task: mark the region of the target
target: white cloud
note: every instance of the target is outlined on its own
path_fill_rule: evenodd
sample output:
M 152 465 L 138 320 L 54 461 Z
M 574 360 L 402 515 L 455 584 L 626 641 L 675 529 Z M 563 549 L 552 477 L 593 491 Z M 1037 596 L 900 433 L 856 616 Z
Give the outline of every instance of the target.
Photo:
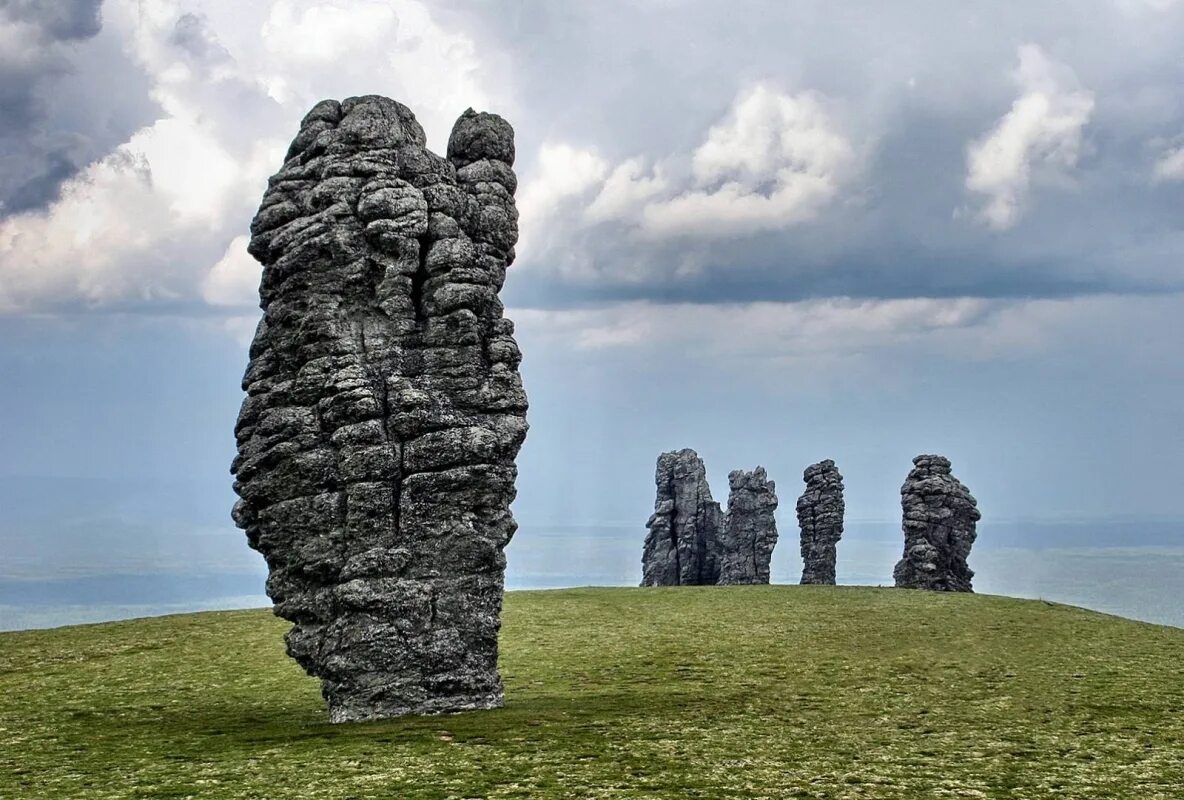
M 152 80 L 151 94 L 164 114 L 63 185 L 61 198 L 45 210 L 0 219 L 0 310 L 10 312 L 80 305 L 100 309 L 165 301 L 222 305 L 252 304 L 256 281 L 240 245 L 270 174 L 278 168 L 299 120 L 315 100 L 371 92 L 392 95 L 411 106 L 438 150 L 442 150 L 454 119 L 469 105 L 510 113 L 502 96 L 485 90 L 476 46 L 467 36 L 442 29 L 418 0 L 284 0 L 245 4 L 232 0 L 107 0 L 103 21 Z
M 691 192 L 645 207 L 641 224 L 644 233 L 657 237 L 682 236 L 708 237 L 734 236 L 785 228 L 811 219 L 817 215 L 819 209 L 834 197 L 836 186 L 826 176 L 795 174 L 786 180 L 775 179 L 774 189 L 767 194 L 750 190 L 738 183 L 728 183 L 711 192 Z
M 856 159 L 852 146 L 825 109 L 823 100 L 815 93 L 786 94 L 760 83 L 737 96 L 726 118 L 711 128 L 690 159 L 695 188 L 646 203 L 641 210 L 640 227 L 644 235 L 659 238 L 680 237 L 719 238 L 787 228 L 811 220 L 834 199 L 854 170 Z
M 779 357 L 795 353 L 835 353 L 881 346 L 886 343 L 972 325 L 997 306 L 997 302 L 973 298 L 874 300 L 835 298 L 823 300 L 718 304 L 627 302 L 597 308 L 569 310 L 513 310 L 520 329 L 545 331 L 578 349 L 597 350 L 617 347 L 676 348 L 686 351 L 713 354 Z
M 260 264 L 246 251 L 250 236 L 240 235 L 231 242 L 223 256 L 210 270 L 202 281 L 201 292 L 207 303 L 217 306 L 252 306 L 257 304 L 259 300 L 258 290 L 261 272 Z
M 540 149 L 530 180 L 523 183 L 515 201 L 519 212 L 519 238 L 515 252 L 528 256 L 518 261 L 517 270 L 527 269 L 539 263 L 538 255 L 551 252 L 559 247 L 564 229 L 551 224 L 566 202 L 585 196 L 602 183 L 609 167 L 608 162 L 593 150 L 560 143 L 545 143 Z M 568 252 L 566 257 L 569 265 L 579 261 L 578 254 Z
M 826 100 L 814 93 L 787 94 L 762 83 L 740 92 L 724 117 L 704 133 L 701 143 L 691 153 L 676 153 L 652 163 L 638 156 L 612 164 L 594 149 L 553 142 L 543 145 L 519 195 L 522 264 L 528 269 L 543 264 L 555 272 L 588 278 L 613 268 L 621 279 L 637 278 L 640 270 L 636 260 L 630 268 L 591 265 L 588 255 L 572 252 L 576 233 L 607 223 L 617 224 L 635 236 L 648 240 L 719 239 L 792 227 L 815 219 L 857 172 L 858 160 L 855 149 L 826 109 Z M 693 255 L 671 260 L 670 270 L 686 274 L 696 271 Z
M 1036 45 L 1027 44 L 1019 47 L 1019 65 L 1013 76 L 1022 89 L 1011 108 L 986 135 L 970 144 L 967 153 L 968 169 L 965 184 L 968 190 L 986 196 L 986 203 L 979 211 L 979 219 L 992 228 L 1002 230 L 1012 227 L 1022 215 L 1035 171 L 1050 177 L 1062 176 L 1077 165 L 1083 149 L 1083 131 L 1093 112 L 1094 104 L 1093 94 L 1081 88 L 1071 70 L 1053 61 Z
M 79 303 L 92 307 L 184 299 L 191 292 L 193 278 L 205 265 L 199 260 L 224 233 L 229 219 L 247 219 L 248 196 L 260 193 L 268 170 L 250 151 L 237 157 L 223 148 L 214 134 L 196 121 L 167 118 L 137 132 L 126 144 L 86 169 L 63 186 L 61 198 L 45 212 L 20 214 L 0 221 L 0 271 L 10 307 L 23 309 Z
M 585 211 L 585 218 L 592 223 L 628 218 L 637 214 L 645 207 L 646 203 L 664 192 L 669 184 L 660 167 L 655 167 L 647 176 L 644 159 L 635 157 L 618 164 L 604 182 L 599 192 Z
M 1152 176 L 1154 182 L 1184 181 L 1184 144 L 1165 150 L 1154 164 Z
M 365 50 L 389 38 L 398 26 L 398 15 L 389 4 L 368 2 L 355 3 L 352 7 L 335 3 L 301 4 L 287 0 L 282 0 L 273 4 L 268 18 L 261 30 L 262 42 L 269 51 L 293 62 L 308 62 L 320 69 L 329 64 L 335 65 L 343 53 Z
M 273 98 L 285 106 L 303 109 L 326 97 L 343 98 L 352 95 L 375 93 L 393 97 L 410 106 L 425 129 L 430 147 L 443 153 L 453 122 L 468 107 L 491 110 L 513 119 L 514 111 L 508 92 L 499 89 L 498 75 L 482 59 L 472 38 L 438 23 L 429 10 L 432 4 L 418 0 L 272 0 L 256 42 L 244 41 L 236 52 L 246 70 L 258 77 Z
M 694 152 L 692 161 L 694 174 L 700 185 L 719 180 L 731 180 L 754 186 L 768 181 L 770 176 L 785 170 L 801 173 L 831 173 L 841 170 L 852 157 L 850 145 L 836 130 L 818 95 L 808 92 L 794 96 L 781 93 L 761 83 L 737 98 L 726 120 L 711 128 L 704 142 Z

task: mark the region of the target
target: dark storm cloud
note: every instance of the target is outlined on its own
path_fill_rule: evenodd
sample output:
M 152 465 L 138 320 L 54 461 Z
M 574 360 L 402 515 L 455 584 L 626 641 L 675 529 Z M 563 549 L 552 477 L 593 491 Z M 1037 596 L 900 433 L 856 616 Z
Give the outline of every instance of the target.
M 185 13 L 178 18 L 169 40 L 174 45 L 182 49 L 193 58 L 201 62 L 209 62 L 225 60 L 230 58 L 229 54 L 209 29 L 208 22 L 202 16 L 191 13 Z
M 101 27 L 101 10 L 102 0 L 0 0 L 0 13 L 11 20 L 28 23 L 37 27 L 49 38 L 56 41 L 87 39 L 97 34 Z
M 666 303 L 722 303 L 807 300 L 838 297 L 866 299 L 950 298 L 973 297 L 1000 299 L 1063 298 L 1105 294 L 1144 295 L 1184 291 L 1184 278 L 1177 269 L 1162 279 L 1127 276 L 1107 270 L 1085 268 L 1066 273 L 1059 257 L 1006 260 L 968 249 L 941 253 L 920 250 L 910 243 L 866 248 L 812 263 L 803 263 L 785 251 L 783 238 L 767 235 L 745 241 L 741 248 L 710 248 L 695 257 L 705 265 L 693 274 L 673 278 L 663 272 L 643 280 L 611 278 L 574 279 L 544 274 L 512 274 L 506 285 L 506 302 L 514 307 L 567 308 L 603 302 L 645 300 Z M 599 246 L 599 258 L 637 263 L 637 248 L 619 244 Z M 653 256 L 654 263 L 678 264 L 685 254 L 665 252 Z
M 147 78 L 129 62 L 118 42 L 103 40 L 100 0 L 0 0 L 0 26 L 11 28 L 7 49 L 0 53 L 0 189 L 0 217 L 44 208 L 59 197 L 62 184 L 149 119 L 154 107 L 147 95 Z
M 545 142 L 593 150 L 611 167 L 637 155 L 651 165 L 673 155 L 686 160 L 746 87 L 762 82 L 788 94 L 814 90 L 834 102 L 837 125 L 865 156 L 860 171 L 813 220 L 772 231 L 717 236 L 651 237 L 638 235 L 636 219 L 590 225 L 580 218 L 588 197 L 548 217 L 553 251 L 526 230 L 521 272 L 507 286 L 515 302 L 562 306 L 618 298 L 718 302 L 844 295 L 874 297 L 944 296 L 1053 297 L 1101 293 L 1178 291 L 1184 284 L 1179 267 L 1184 231 L 1184 182 L 1152 181 L 1156 140 L 1177 141 L 1184 130 L 1184 67 L 1177 45 L 1184 35 L 1184 3 L 1171 7 L 1134 0 L 1091 0 L 1072 16 L 1048 4 L 854 2 L 842 6 L 821 2 L 708 4 L 662 0 L 640 3 L 560 4 L 528 0 L 473 18 L 470 4 L 454 3 L 450 12 L 486 49 L 510 52 L 518 95 L 519 167 L 524 188 L 538 172 L 537 153 Z M 1063 94 L 1078 93 L 1092 101 L 1075 164 L 1053 171 L 1031 164 L 1031 185 L 1019 192 L 1015 224 L 994 230 L 980 217 L 992 196 L 967 190 L 967 147 L 990 133 L 1025 89 L 1016 75 L 1022 45 L 1038 47 L 1064 76 Z M 578 252 L 578 269 L 567 263 Z
M 66 151 L 57 151 L 44 154 L 44 170 L 12 189 L 4 202 L 4 210 L 13 213 L 45 207 L 59 196 L 61 184 L 75 174 L 79 168 Z

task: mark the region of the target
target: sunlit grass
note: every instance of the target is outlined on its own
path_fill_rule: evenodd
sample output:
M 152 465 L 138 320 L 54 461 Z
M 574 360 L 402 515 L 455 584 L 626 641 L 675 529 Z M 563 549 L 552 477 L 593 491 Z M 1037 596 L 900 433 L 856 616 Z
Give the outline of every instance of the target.
M 1184 630 L 1146 625 L 1043 602 L 852 587 L 712 587 L 677 589 L 590 589 L 508 594 L 502 642 L 507 707 L 497 711 L 346 726 L 327 725 L 317 685 L 283 654 L 284 623 L 264 611 L 216 612 L 0 636 L 0 798 L 483 798 L 487 797 L 1134 798 L 1184 798 Z

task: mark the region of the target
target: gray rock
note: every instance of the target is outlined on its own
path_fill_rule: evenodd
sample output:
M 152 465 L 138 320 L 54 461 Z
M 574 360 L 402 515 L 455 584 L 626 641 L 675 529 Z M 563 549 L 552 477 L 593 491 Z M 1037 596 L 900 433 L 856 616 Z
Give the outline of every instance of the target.
M 712 500 L 703 462 L 694 450 L 685 449 L 661 454 L 657 461 L 656 476 L 657 494 L 654 513 L 646 524 L 648 531 L 644 545 L 642 586 L 713 585 L 718 582 L 720 571 L 720 538 L 723 516 L 719 503 Z
M 802 476 L 807 488 L 795 504 L 800 530 L 800 543 L 803 569 L 801 584 L 815 584 L 834 585 L 836 581 L 836 547 L 843 534 L 845 508 L 842 477 L 832 460 L 825 460 L 807 467 Z
M 905 544 L 903 557 L 893 569 L 896 587 L 948 591 L 971 592 L 973 573 L 966 562 L 976 537 L 976 523 L 981 517 L 975 498 L 951 473 L 951 461 L 939 455 L 920 455 L 913 460 L 914 466 L 901 490 Z
M 778 538 L 775 515 L 778 502 L 773 481 L 768 480 L 764 468 L 759 466 L 753 471 L 736 470 L 729 474 L 730 491 L 721 544 L 722 553 L 719 585 L 756 584 L 768 584 L 770 580 L 770 566 L 771 556 Z
M 453 132 L 446 160 L 426 150 L 424 132 L 408 108 L 382 96 L 320 102 L 307 114 L 279 172 L 272 178 L 251 228 L 250 253 L 264 265 L 260 292 L 262 312 L 242 384 L 247 393 L 238 421 L 234 519 L 270 567 L 267 588 L 277 614 L 294 623 L 286 638 L 288 653 L 321 682 L 333 722 L 501 706 L 503 688 L 496 668 L 506 546 L 517 527 L 508 507 L 515 494 L 516 456 L 525 436 L 527 402 L 518 371 L 520 355 L 498 297 L 517 237 L 512 128 L 498 116 L 465 112 Z

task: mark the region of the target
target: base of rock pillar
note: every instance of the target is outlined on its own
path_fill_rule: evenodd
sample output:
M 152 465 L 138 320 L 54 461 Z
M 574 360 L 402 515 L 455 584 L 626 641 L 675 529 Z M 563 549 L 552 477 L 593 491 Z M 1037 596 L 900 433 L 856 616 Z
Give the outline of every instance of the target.
M 375 700 L 369 697 L 332 699 L 328 701 L 330 723 L 347 723 L 371 721 L 413 715 L 439 715 L 500 708 L 504 706 L 504 692 L 499 688 L 497 691 L 435 698 L 415 703 L 397 700 L 387 702 Z

